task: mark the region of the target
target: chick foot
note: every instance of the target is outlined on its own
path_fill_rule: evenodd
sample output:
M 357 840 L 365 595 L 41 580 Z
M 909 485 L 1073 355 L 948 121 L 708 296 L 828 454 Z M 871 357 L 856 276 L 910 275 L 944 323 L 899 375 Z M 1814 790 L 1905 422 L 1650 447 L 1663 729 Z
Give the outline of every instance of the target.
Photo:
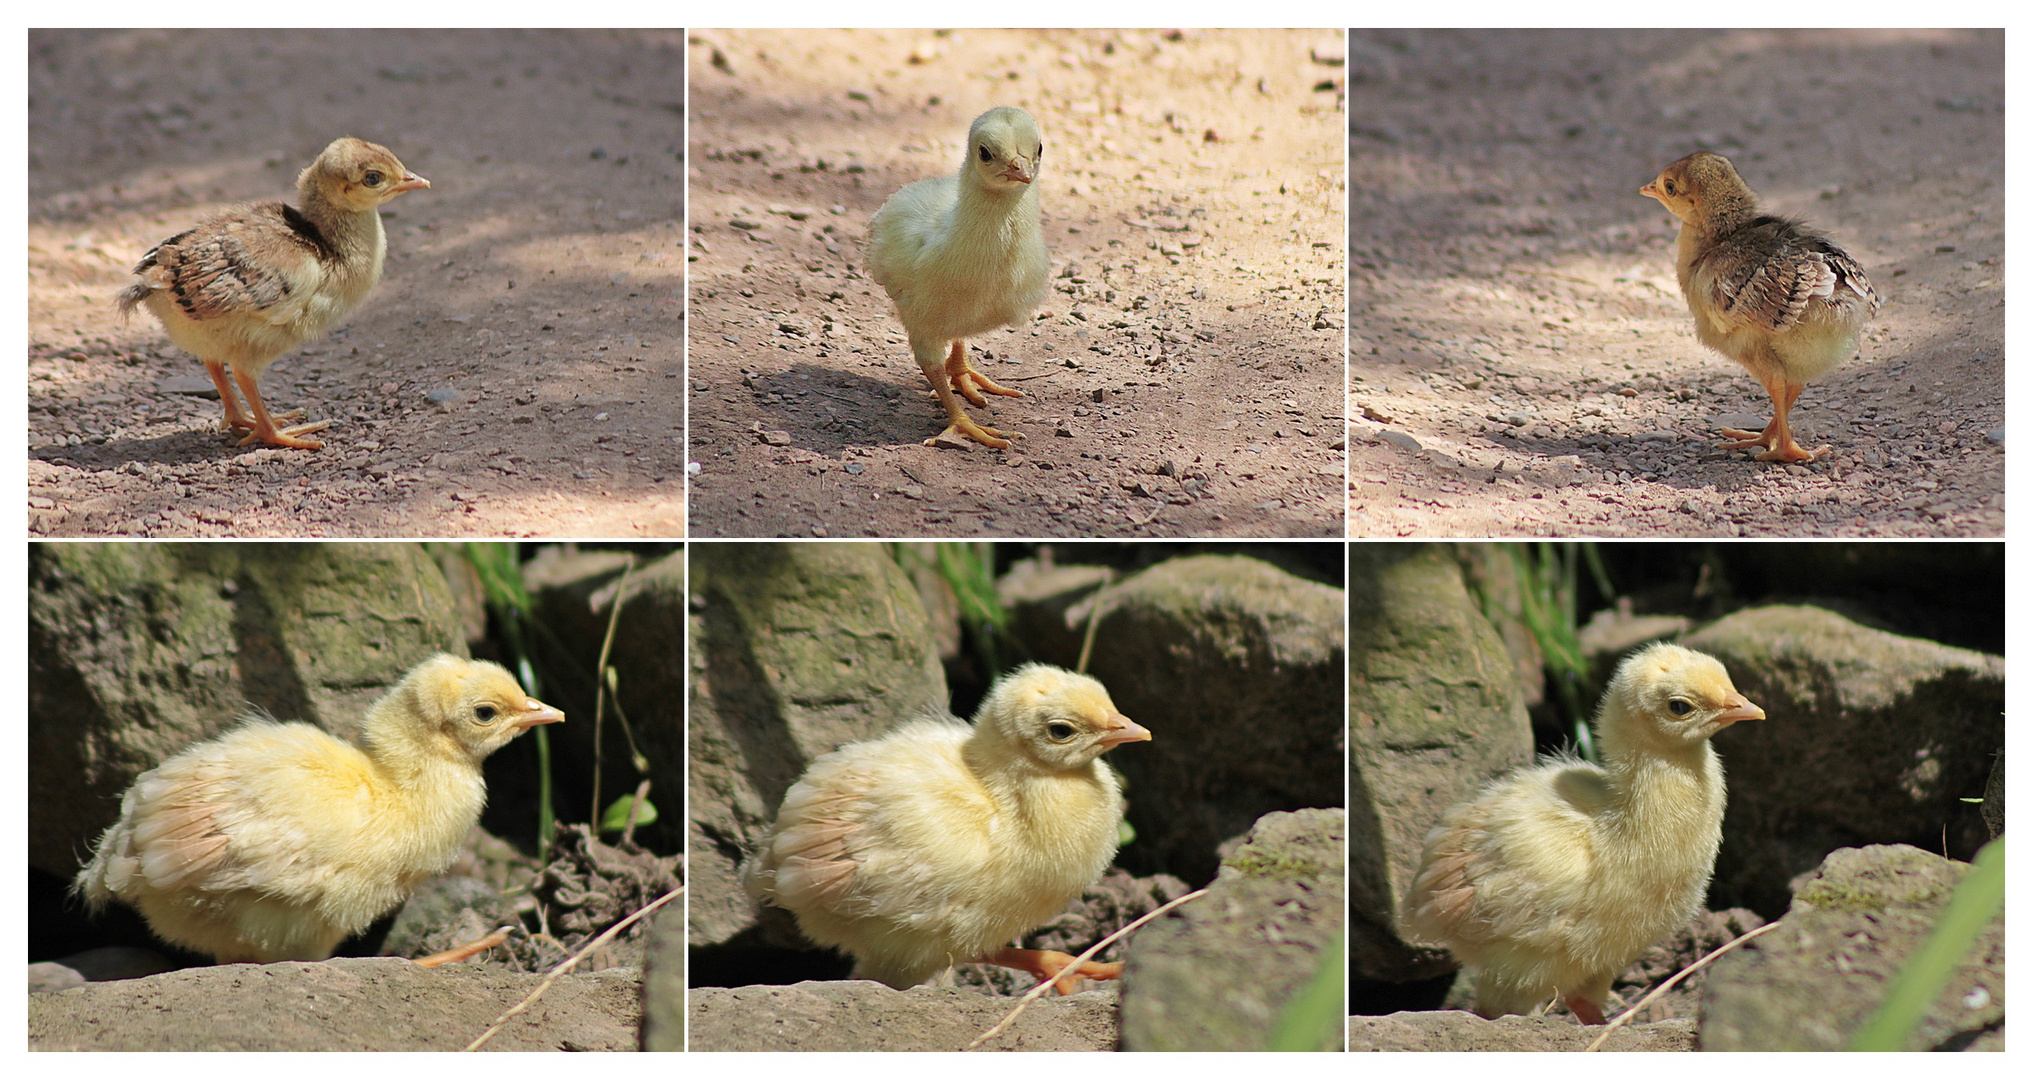
M 966 356 L 964 342 L 955 340 L 945 366 L 945 371 L 952 388 L 977 407 L 986 407 L 987 401 L 975 388 L 1003 396 L 1024 396 L 1022 391 L 1001 387 L 972 367 Z
M 1599 1026 L 1607 1023 L 1597 1003 L 1574 995 L 1565 995 L 1564 1000 L 1569 1009 L 1584 1025 Z
M 1808 462 L 1832 451 L 1832 445 L 1825 445 L 1809 450 L 1799 445 L 1787 430 L 1776 431 L 1769 425 L 1762 433 L 1728 428 L 1717 429 L 1731 441 L 1718 444 L 1720 448 L 1733 450 L 1764 446 L 1765 452 L 1755 455 L 1755 460 L 1787 463 Z
M 281 447 L 305 449 L 322 449 L 322 441 L 300 437 L 330 427 L 331 421 L 320 421 L 278 430 L 274 417 L 269 414 L 259 394 L 254 378 L 236 371 L 235 378 L 245 395 L 253 416 L 252 424 L 247 425 L 248 433 L 237 445 L 244 447 L 259 442 Z M 295 417 L 303 415 L 300 410 L 294 412 Z
M 507 941 L 513 928 L 504 926 L 482 938 L 456 947 L 450 950 L 415 959 L 417 966 L 432 967 L 465 961 Z
M 935 364 L 925 368 L 925 373 L 949 416 L 949 424 L 940 435 L 923 441 L 926 446 L 937 445 L 940 439 L 949 436 L 970 439 L 991 448 L 1000 450 L 1009 448 L 1009 438 L 1018 437 L 1015 433 L 1006 434 L 996 429 L 979 425 L 967 415 L 945 380 L 951 370 L 950 365 L 944 374 Z M 985 400 L 977 403 L 985 405 Z
M 1084 962 L 1075 969 L 1072 955 L 1058 951 L 1005 948 L 986 958 L 982 962 L 1028 972 L 1041 981 L 1051 981 L 1058 995 L 1067 995 L 1077 992 L 1080 979 L 1110 980 L 1119 978 L 1123 965 L 1119 963 Z

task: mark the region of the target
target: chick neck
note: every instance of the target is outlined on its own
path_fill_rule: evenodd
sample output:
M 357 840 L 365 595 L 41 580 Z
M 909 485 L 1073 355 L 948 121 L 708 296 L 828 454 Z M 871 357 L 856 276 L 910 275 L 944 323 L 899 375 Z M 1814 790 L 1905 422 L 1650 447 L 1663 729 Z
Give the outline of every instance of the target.
M 983 179 L 971 161 L 962 165 L 957 183 L 958 194 L 951 220 L 953 234 L 970 238 L 976 251 L 1002 251 L 1013 261 L 1019 253 L 1017 242 L 1036 226 L 1038 219 L 1037 179 L 1013 189 L 998 190 Z
M 1023 747 L 1007 736 L 992 716 L 978 716 L 971 736 L 961 747 L 962 759 L 1000 810 L 1031 832 L 1047 831 L 1067 823 L 1064 815 L 1053 812 L 1069 789 L 1105 790 L 1109 786 L 1101 762 L 1092 758 L 1071 770 L 1052 768 L 1024 751 Z
M 378 775 L 385 795 L 425 805 L 459 805 L 471 801 L 475 816 L 486 795 L 479 762 L 465 746 L 426 719 L 430 714 L 414 687 L 404 682 L 370 707 L 362 726 L 363 749 Z
M 1595 726 L 1598 746 L 1611 797 L 1602 821 L 1634 842 L 1655 838 L 1669 843 L 1718 826 L 1723 795 L 1723 776 L 1719 757 L 1707 738 L 1690 742 L 1666 737 L 1622 702 L 1611 698 Z
M 365 273 L 372 279 L 378 278 L 385 255 L 386 237 L 377 206 L 356 210 L 343 207 L 330 198 L 311 171 L 307 170 L 298 183 L 299 206 L 296 211 L 313 226 L 318 235 L 314 238 L 329 253 L 328 260 L 348 272 Z
M 1683 222 L 1683 231 L 1690 230 L 1712 237 L 1726 235 L 1763 215 L 1755 193 L 1734 178 L 1723 178 L 1702 188 L 1706 203 L 1696 222 Z

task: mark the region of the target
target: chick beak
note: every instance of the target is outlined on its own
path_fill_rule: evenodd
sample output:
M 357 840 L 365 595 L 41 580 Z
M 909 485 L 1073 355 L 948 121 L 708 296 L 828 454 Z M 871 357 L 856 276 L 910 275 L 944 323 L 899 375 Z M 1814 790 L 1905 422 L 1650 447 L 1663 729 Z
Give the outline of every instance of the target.
M 512 724 L 518 733 L 539 725 L 562 722 L 565 718 L 561 711 L 533 699 L 527 699 L 525 707 L 527 711 Z
M 1638 192 L 1642 195 L 1656 199 L 1663 202 L 1663 198 L 1657 186 L 1657 180 L 1645 184 Z
M 1129 741 L 1149 741 L 1153 738 L 1150 732 L 1127 717 L 1119 713 L 1112 713 L 1103 727 L 1105 734 L 1098 740 L 1105 750 Z
M 1767 718 L 1764 710 L 1749 701 L 1740 694 L 1733 694 L 1724 701 L 1726 710 L 1714 717 L 1712 722 L 1720 729 L 1742 720 L 1759 720 Z
M 405 178 L 390 189 L 394 193 L 398 193 L 421 189 L 427 189 L 431 187 L 430 181 L 414 173 L 406 173 Z
M 1005 167 L 1002 173 L 1004 179 L 1019 183 L 1028 184 L 1034 180 L 1035 174 L 1035 168 L 1022 158 L 1013 158 Z

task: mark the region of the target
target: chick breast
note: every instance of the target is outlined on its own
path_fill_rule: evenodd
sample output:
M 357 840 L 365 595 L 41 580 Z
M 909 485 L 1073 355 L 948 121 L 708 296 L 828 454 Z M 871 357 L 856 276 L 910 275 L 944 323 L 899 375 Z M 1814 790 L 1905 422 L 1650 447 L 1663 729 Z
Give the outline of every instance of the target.
M 855 974 L 901 988 L 917 984 L 956 963 L 978 959 L 1053 917 L 1100 875 L 1114 855 L 1121 795 L 1106 768 L 1032 778 L 1023 793 L 992 790 L 970 769 L 961 752 L 972 730 L 956 718 L 913 721 L 879 740 L 849 745 L 816 761 L 786 795 L 772 836 L 744 868 L 744 882 L 753 898 L 792 910 L 806 936 L 818 944 L 842 948 L 856 958 Z

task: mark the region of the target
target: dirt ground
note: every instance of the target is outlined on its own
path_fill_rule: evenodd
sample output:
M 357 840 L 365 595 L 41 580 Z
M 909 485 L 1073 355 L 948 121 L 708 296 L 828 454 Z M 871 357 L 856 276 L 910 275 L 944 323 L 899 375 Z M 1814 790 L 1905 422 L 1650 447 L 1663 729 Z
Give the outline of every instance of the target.
M 29 522 L 33 535 L 256 536 L 682 536 L 683 52 L 679 30 L 570 33 L 509 31 L 32 31 L 29 37 Z M 145 311 L 123 325 L 112 301 L 149 246 L 232 202 L 294 197 L 294 176 L 331 139 L 349 133 L 387 145 L 434 187 L 401 196 L 384 210 L 389 256 L 381 285 L 335 334 L 284 356 L 260 383 L 269 403 L 333 421 L 320 451 L 238 447 L 216 429 L 222 409 L 200 363 L 174 346 Z
M 692 529 L 701 536 L 1336 536 L 1342 531 L 1345 170 L 1341 150 L 1342 31 L 1131 32 L 1128 31 L 694 31 L 691 37 L 691 337 L 688 374 Z M 1031 324 L 970 341 L 984 374 L 1027 395 L 997 400 L 982 422 L 1025 436 L 1006 452 L 922 446 L 945 422 L 884 294 L 862 271 L 868 218 L 901 185 L 957 169 L 972 117 L 1006 103 L 1037 116 L 1046 145 L 1040 198 L 1055 287 Z
M 2004 37 L 2002 31 L 1358 31 L 1352 37 L 1350 61 L 1351 304 L 1349 529 L 1352 535 L 2002 536 L 2004 529 Z M 1637 190 L 1669 162 L 1701 147 L 1726 154 L 1779 212 L 1808 218 L 1863 262 L 1884 301 L 1857 359 L 1810 385 L 1792 415 L 1802 444 L 1836 449 L 1810 466 L 1778 466 L 1715 448 L 1715 426 L 1763 427 L 1770 401 L 1741 367 L 1697 342 L 1672 266 L 1677 220 Z

